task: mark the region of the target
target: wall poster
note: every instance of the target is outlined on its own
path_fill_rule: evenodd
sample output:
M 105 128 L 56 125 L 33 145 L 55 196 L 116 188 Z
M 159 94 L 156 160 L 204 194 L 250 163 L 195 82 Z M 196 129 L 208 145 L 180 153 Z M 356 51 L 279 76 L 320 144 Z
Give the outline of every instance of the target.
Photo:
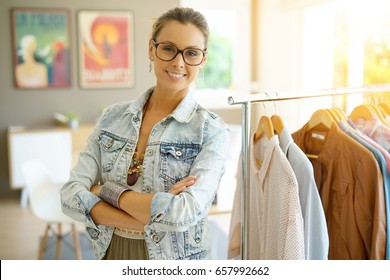
M 78 42 L 80 86 L 83 88 L 128 88 L 134 86 L 134 59 L 133 55 L 134 51 L 133 30 L 133 14 L 129 11 L 79 11 L 78 16 Z
M 11 12 L 13 44 L 14 80 L 15 87 L 24 89 L 45 88 L 70 87 L 71 83 L 70 50 L 70 34 L 69 11 L 66 9 L 48 9 L 26 8 L 13 8 Z

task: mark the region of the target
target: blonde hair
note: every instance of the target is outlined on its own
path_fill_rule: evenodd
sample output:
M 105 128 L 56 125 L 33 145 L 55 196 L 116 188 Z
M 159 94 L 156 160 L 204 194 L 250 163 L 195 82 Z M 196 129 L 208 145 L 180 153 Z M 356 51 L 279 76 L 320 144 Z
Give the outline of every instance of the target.
M 180 7 L 176 7 L 167 11 L 163 14 L 154 22 L 151 36 L 152 40 L 156 41 L 156 39 L 162 29 L 165 25 L 167 23 L 171 21 L 177 21 L 182 24 L 192 24 L 196 26 L 203 34 L 205 39 L 205 48 L 207 48 L 208 41 L 209 37 L 209 29 L 207 21 L 203 14 L 191 8 Z

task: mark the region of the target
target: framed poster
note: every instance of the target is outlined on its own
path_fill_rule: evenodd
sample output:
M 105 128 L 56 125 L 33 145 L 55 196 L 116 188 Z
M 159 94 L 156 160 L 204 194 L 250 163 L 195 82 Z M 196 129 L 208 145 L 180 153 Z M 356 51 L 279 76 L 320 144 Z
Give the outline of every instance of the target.
M 83 88 L 128 88 L 134 86 L 134 65 L 133 14 L 129 11 L 79 11 L 78 16 L 78 41 L 79 63 L 79 72 L 80 86 Z
M 26 8 L 13 8 L 11 11 L 11 21 L 13 41 L 13 59 L 14 81 L 15 87 L 24 89 L 45 88 L 70 87 L 71 83 L 70 46 L 70 32 L 69 11 L 65 9 L 48 9 Z

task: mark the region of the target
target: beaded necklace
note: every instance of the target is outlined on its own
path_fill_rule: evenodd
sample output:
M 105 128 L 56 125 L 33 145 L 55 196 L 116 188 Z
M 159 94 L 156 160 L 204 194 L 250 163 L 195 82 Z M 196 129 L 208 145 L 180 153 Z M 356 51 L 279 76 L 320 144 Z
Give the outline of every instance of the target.
M 134 185 L 137 181 L 139 176 L 142 172 L 142 166 L 144 158 L 144 154 L 141 154 L 140 159 L 138 160 L 136 160 L 138 153 L 138 146 L 136 146 L 135 151 L 132 158 L 132 163 L 128 171 L 127 182 L 128 185 L 130 186 Z
M 144 159 L 144 153 L 142 153 L 139 160 L 138 161 L 136 160 L 138 153 L 138 145 L 136 145 L 135 150 L 135 151 L 132 158 L 132 162 L 128 171 L 127 179 L 127 183 L 129 186 L 133 186 L 137 181 L 139 176 L 142 172 L 142 166 Z M 143 118 L 145 118 L 148 105 L 150 100 L 150 95 L 149 97 L 145 103 L 143 109 L 142 108 Z

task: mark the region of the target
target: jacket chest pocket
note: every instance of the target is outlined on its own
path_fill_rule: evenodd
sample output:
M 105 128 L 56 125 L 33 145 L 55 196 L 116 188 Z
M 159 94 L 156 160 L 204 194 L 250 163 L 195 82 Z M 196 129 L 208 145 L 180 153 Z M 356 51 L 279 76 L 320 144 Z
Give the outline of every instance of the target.
M 102 168 L 103 172 L 109 172 L 113 170 L 114 164 L 118 157 L 123 147 L 124 147 L 126 143 L 127 142 L 122 139 L 117 138 L 113 135 L 105 133 L 101 133 L 103 134 L 100 134 L 97 140 L 101 148 L 101 154 Z
M 160 147 L 161 163 L 160 172 L 160 176 L 168 181 L 173 184 L 179 181 L 185 177 L 189 175 L 190 170 L 200 150 L 199 145 L 193 144 L 189 145 L 171 144 L 162 144 Z
M 350 183 L 343 181 L 339 179 L 335 179 L 332 185 L 331 184 L 332 194 L 332 202 L 334 203 L 333 207 L 334 206 L 338 208 L 342 208 L 343 204 L 345 200 L 348 196 L 349 191 L 349 187 Z

